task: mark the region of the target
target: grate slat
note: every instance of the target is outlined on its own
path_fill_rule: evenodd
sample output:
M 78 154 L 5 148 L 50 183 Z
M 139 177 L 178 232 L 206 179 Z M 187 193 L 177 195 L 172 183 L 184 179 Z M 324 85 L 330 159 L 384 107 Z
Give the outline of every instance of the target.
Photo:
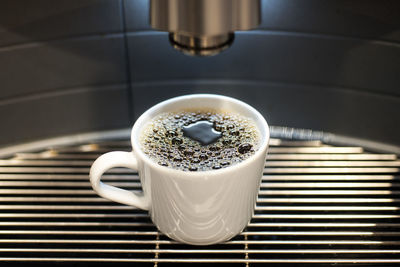
M 278 263 L 293 264 L 297 263 L 301 264 L 310 263 L 316 264 L 317 263 L 347 263 L 351 264 L 380 263 L 400 263 L 400 260 L 394 259 L 206 259 L 202 258 L 176 259 L 177 258 L 169 259 L 145 259 L 137 258 L 133 259 L 113 258 L 79 258 L 81 257 L 73 258 L 63 258 L 59 257 L 47 258 L 22 257 L 16 258 L 6 257 L 2 257 L 0 261 L 21 262 L 21 261 L 26 262 L 110 262 L 114 263 L 127 262 L 145 262 L 172 263 L 260 263 L 258 264 L 267 263 Z
M 329 160 L 319 160 L 309 161 L 305 160 L 301 161 L 297 160 L 288 161 L 284 161 L 268 160 L 265 165 L 267 167 L 400 167 L 400 161 L 396 160 L 388 161 L 380 160 L 382 161 L 363 161 L 355 160 L 351 161 Z M 57 166 L 80 167 L 90 167 L 94 160 L 81 160 L 77 161 L 71 160 L 27 160 L 13 159 L 11 160 L 0 160 L 0 166 L 4 168 L 14 166 L 22 167 L 51 166 Z
M 92 191 L 88 178 L 89 168 L 94 159 L 104 152 L 115 150 L 131 150 L 128 139 L 120 140 L 95 141 L 78 145 L 54 147 L 43 151 L 16 153 L 13 158 L 0 160 L 0 263 L 22 262 L 26 264 L 37 262 L 62 263 L 124 263 L 150 263 L 156 265 L 163 263 L 228 263 L 249 266 L 259 264 L 342 264 L 391 264 L 400 263 L 400 181 L 400 161 L 396 155 L 365 152 L 362 147 L 340 147 L 327 145 L 318 140 L 308 141 L 272 139 L 254 215 L 252 220 L 243 232 L 231 240 L 221 244 L 205 247 L 188 246 L 172 240 L 158 232 L 147 213 L 132 207 L 117 204 L 99 197 Z M 126 169 L 116 168 L 103 176 L 107 184 L 133 189 L 141 189 L 138 174 Z
M 346 250 L 340 249 L 335 250 L 331 249 L 289 249 L 285 250 L 273 249 L 264 250 L 240 249 L 184 249 L 117 249 L 98 249 L 94 248 L 90 249 L 78 249 L 64 248 L 60 249 L 46 248 L 21 248 L 17 249 L 13 248 L 1 248 L 0 253 L 5 252 L 44 252 L 57 253 L 61 252 L 63 253 L 67 252 L 84 253 L 141 253 L 145 254 L 152 253 L 185 254 L 187 253 L 196 254 L 240 254 L 244 253 L 255 254 L 322 254 L 351 254 L 355 253 L 366 254 L 372 253 L 377 254 L 385 254 L 400 253 L 400 250 L 385 250 L 363 249 L 365 250 L 357 249 L 350 249 Z

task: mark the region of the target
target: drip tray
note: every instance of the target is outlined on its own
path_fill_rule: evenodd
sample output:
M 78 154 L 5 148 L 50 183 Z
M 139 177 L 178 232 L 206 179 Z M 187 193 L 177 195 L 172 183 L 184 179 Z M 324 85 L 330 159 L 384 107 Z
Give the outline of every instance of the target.
M 272 139 L 254 217 L 245 231 L 228 242 L 218 245 L 197 247 L 177 243 L 158 232 L 145 211 L 114 203 L 99 197 L 92 191 L 87 175 L 93 160 L 103 153 L 115 150 L 131 150 L 128 139 L 116 139 L 104 141 L 57 147 L 37 152 L 17 153 L 12 157 L 0 161 L 0 265 L 52 265 L 95 266 L 121 263 L 156 266 L 196 263 L 233 264 L 248 266 L 259 264 L 340 264 L 387 264 L 400 263 L 400 245 L 399 182 L 400 162 L 395 154 L 368 153 L 361 147 L 340 147 L 327 145 L 318 140 L 307 141 Z M 131 190 L 140 190 L 138 175 L 130 170 L 117 168 L 104 175 L 104 182 Z

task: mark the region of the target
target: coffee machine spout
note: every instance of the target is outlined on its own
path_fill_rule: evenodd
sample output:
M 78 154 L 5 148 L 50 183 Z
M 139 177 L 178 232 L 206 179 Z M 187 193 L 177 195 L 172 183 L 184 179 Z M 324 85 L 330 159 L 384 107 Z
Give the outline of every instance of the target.
M 157 30 L 169 32 L 169 37 L 171 45 L 176 49 L 188 55 L 205 56 L 215 55 L 228 48 L 232 43 L 234 39 L 234 31 L 241 30 L 241 31 L 253 29 L 259 25 L 261 21 L 260 0 L 151 0 L 150 5 L 150 23 L 153 28 Z

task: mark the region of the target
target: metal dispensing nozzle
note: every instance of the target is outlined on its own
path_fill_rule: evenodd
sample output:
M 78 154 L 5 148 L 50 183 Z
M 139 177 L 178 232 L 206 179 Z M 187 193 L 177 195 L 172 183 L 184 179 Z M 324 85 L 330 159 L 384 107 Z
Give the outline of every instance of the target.
M 172 46 L 183 53 L 191 55 L 208 56 L 217 54 L 226 49 L 231 45 L 234 39 L 234 31 L 239 30 L 247 30 L 252 29 L 258 26 L 261 20 L 260 9 L 260 0 L 151 0 L 150 13 L 150 20 L 151 26 L 155 29 L 169 32 L 170 41 Z

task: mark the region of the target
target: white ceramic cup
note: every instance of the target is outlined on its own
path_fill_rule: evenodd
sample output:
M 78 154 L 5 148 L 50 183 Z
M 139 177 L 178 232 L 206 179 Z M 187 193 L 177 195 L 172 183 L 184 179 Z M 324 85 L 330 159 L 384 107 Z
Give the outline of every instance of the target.
M 267 123 L 261 114 L 249 105 L 230 97 L 208 94 L 195 94 L 173 98 L 160 103 L 147 110 L 134 124 L 131 135 L 132 152 L 109 152 L 99 157 L 93 164 L 90 171 L 90 179 L 93 189 L 101 196 L 110 200 L 132 206 L 149 211 L 152 220 L 161 232 L 173 239 L 186 243 L 197 245 L 204 245 L 218 243 L 229 239 L 240 233 L 247 225 L 253 214 L 267 153 L 269 138 L 269 129 Z M 179 111 L 186 108 L 213 109 L 221 109 L 225 111 L 239 114 L 253 120 L 260 133 L 260 139 L 258 150 L 249 158 L 239 163 L 226 168 L 216 170 L 193 172 L 178 170 L 159 165 L 147 156 L 141 149 L 140 136 L 145 125 L 158 115 L 165 112 Z M 101 183 L 101 175 L 109 169 L 115 167 L 125 167 L 138 171 L 143 190 L 140 194 Z

